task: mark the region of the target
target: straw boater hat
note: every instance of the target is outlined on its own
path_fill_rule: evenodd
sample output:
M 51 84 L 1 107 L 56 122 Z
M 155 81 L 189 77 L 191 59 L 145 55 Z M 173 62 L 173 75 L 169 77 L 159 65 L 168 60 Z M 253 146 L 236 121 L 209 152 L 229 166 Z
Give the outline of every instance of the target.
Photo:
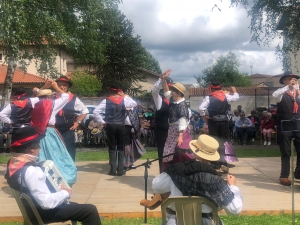
M 37 97 L 44 96 L 50 96 L 56 94 L 50 89 L 42 89 L 37 92 Z
M 100 131 L 101 130 L 97 128 L 93 128 L 91 132 L 91 134 L 93 134 L 94 135 L 99 133 Z
M 190 141 L 189 145 L 191 150 L 197 155 L 202 158 L 211 161 L 216 161 L 220 159 L 220 156 L 218 152 L 217 151 L 219 147 L 219 143 L 213 138 L 208 135 L 203 134 L 199 136 L 197 140 L 194 140 Z
M 171 85 L 171 87 L 175 88 L 176 89 L 184 95 L 184 93 L 186 90 L 186 89 L 182 84 L 177 82 L 177 83 Z
M 294 75 L 291 71 L 286 71 L 288 72 L 285 72 L 282 76 L 279 81 L 281 83 L 279 84 L 284 84 L 283 81 L 286 77 L 294 78 L 299 79 L 300 77 L 298 75 Z
M 77 134 L 78 136 L 82 135 L 83 131 L 84 130 L 77 130 Z

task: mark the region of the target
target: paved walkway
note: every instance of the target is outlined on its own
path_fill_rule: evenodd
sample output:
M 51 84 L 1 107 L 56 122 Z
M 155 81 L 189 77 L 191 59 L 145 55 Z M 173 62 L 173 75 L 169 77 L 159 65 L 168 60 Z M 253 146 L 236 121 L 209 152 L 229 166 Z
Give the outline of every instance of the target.
M 71 200 L 80 203 L 91 203 L 96 205 L 101 216 L 105 216 L 109 218 L 116 217 L 143 217 L 144 208 L 139 205 L 140 200 L 144 198 L 144 167 L 129 171 L 126 176 L 118 177 L 107 176 L 109 168 L 108 162 L 88 161 L 90 162 L 80 162 L 76 163 L 78 170 L 78 181 L 73 187 L 73 195 Z M 290 212 L 291 208 L 291 187 L 286 187 L 282 186 L 278 183 L 280 159 L 276 158 L 246 158 L 242 159 L 238 162 L 232 164 L 236 166 L 230 169 L 230 173 L 237 177 L 237 183 L 243 195 L 244 201 L 243 214 L 252 214 Z M 0 201 L 1 205 L 0 216 L 0 221 L 11 220 L 21 220 L 21 214 L 19 209 L 4 178 L 4 172 L 5 166 L 3 163 L 0 167 Z M 148 191 L 148 198 L 152 196 L 151 181 L 158 173 L 158 162 L 153 162 L 149 170 Z M 299 213 L 300 209 L 300 181 L 295 181 L 295 208 Z M 149 212 L 147 216 L 160 216 L 159 209 Z M 139 160 L 136 165 L 145 161 Z

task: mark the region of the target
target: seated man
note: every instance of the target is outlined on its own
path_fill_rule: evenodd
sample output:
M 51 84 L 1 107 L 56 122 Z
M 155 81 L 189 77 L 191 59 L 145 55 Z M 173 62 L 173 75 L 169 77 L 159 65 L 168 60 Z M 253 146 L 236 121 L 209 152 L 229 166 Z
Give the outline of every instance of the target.
M 199 138 L 190 142 L 190 149 L 194 154 L 195 160 L 180 162 L 173 164 L 152 181 L 152 188 L 156 194 L 151 201 L 146 200 L 142 200 L 140 204 L 152 209 L 159 206 L 164 200 L 170 196 L 200 196 L 205 197 L 214 203 L 219 209 L 223 209 L 228 213 L 237 215 L 241 212 L 243 205 L 243 199 L 238 187 L 236 185 L 236 181 L 235 177 L 231 175 L 227 175 L 227 181 L 218 175 L 214 166 L 209 162 L 213 161 L 217 161 L 220 157 L 219 153 L 217 152 L 219 145 L 215 139 L 207 135 L 199 135 Z M 202 205 L 202 216 L 203 224 L 206 225 L 213 224 L 212 217 L 212 209 L 206 205 Z M 168 207 L 167 225 L 176 225 L 176 209 L 173 204 Z M 222 225 L 221 220 L 218 224 Z
M 40 150 L 39 141 L 46 135 L 40 135 L 32 125 L 18 129 L 12 139 L 11 149 L 14 152 L 7 164 L 7 170 L 5 176 L 10 187 L 16 190 L 23 192 L 31 197 L 44 223 L 48 223 L 63 222 L 68 220 L 79 221 L 84 225 L 101 225 L 101 223 L 97 209 L 94 205 L 88 204 L 79 204 L 71 202 L 67 205 L 65 200 L 70 198 L 73 191 L 62 186 L 60 191 L 55 193 L 51 193 L 46 183 L 46 177 L 41 167 L 38 166 L 36 162 Z M 22 201 L 26 201 L 23 198 Z
M 243 145 L 243 134 L 246 133 L 247 133 L 247 137 L 246 144 L 249 145 L 251 144 L 251 140 L 253 128 L 253 125 L 250 119 L 245 117 L 245 113 L 243 112 L 240 113 L 240 118 L 236 120 L 235 124 L 236 130 L 238 137 L 239 141 L 239 145 Z
M 200 129 L 203 128 L 204 123 L 205 123 L 204 119 L 197 114 L 195 114 L 193 118 L 190 122 L 191 123 L 189 124 L 193 126 L 193 130 L 195 134 L 199 134 L 200 133 Z
M 94 144 L 96 145 L 100 145 L 101 141 L 101 137 L 103 136 L 101 132 L 102 132 L 104 126 L 102 126 L 104 125 L 98 122 L 94 119 L 92 120 L 91 120 L 88 126 L 88 130 L 89 129 L 91 134 L 94 135 Z
M 257 113 L 256 110 L 252 110 L 251 113 L 251 115 L 247 117 L 251 120 L 253 126 L 252 127 L 253 130 L 252 135 L 252 141 L 254 141 L 256 136 L 256 132 L 258 132 L 260 128 L 260 120 L 258 116 L 257 117 Z

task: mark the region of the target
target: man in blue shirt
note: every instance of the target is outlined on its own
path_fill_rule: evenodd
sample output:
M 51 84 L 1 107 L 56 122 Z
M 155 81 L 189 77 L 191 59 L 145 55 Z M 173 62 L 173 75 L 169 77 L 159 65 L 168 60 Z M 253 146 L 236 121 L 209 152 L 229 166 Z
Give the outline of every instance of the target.
M 236 120 L 235 124 L 236 130 L 238 137 L 239 141 L 239 145 L 243 145 L 243 134 L 246 133 L 247 133 L 247 137 L 246 144 L 249 145 L 251 144 L 250 139 L 251 141 L 253 125 L 250 119 L 245 117 L 245 113 L 243 112 L 240 113 L 240 118 Z

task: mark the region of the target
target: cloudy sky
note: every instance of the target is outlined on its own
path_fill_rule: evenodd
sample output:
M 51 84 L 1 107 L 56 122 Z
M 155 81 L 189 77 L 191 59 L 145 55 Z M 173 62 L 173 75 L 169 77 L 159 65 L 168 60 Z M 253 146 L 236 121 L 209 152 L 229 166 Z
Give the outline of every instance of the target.
M 237 54 L 241 64 L 239 71 L 251 74 L 251 64 L 252 66 L 252 73 L 260 73 L 273 75 L 282 73 L 282 65 L 280 60 L 276 60 L 275 47 L 278 43 L 276 40 L 271 47 L 259 47 L 254 43 L 250 43 L 249 19 L 246 14 L 244 8 L 230 8 L 229 0 L 218 1 L 202 0 L 123 0 L 123 4 L 119 4 L 119 9 L 124 12 L 128 19 L 132 21 L 135 29 L 135 34 L 141 36 L 143 45 L 150 51 L 160 64 L 162 70 L 172 69 L 171 75 L 174 81 L 178 81 L 187 84 L 191 84 L 195 83 L 194 76 L 202 75 L 202 70 L 213 63 L 221 55 L 226 55 L 230 50 Z M 216 8 L 212 9 L 216 2 L 221 11 Z

